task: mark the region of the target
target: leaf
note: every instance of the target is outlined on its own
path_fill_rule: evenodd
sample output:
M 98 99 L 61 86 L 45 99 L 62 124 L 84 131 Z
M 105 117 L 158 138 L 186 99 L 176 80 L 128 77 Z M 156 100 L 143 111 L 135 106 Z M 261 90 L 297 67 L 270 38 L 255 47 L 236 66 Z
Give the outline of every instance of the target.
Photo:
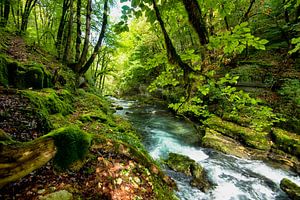
M 269 41 L 265 39 L 263 39 L 258 42 L 263 45 L 264 45 L 268 43 Z
M 124 5 L 123 7 L 122 5 L 122 10 L 126 10 L 124 11 L 130 10 L 130 7 L 126 5 Z
M 131 6 L 135 8 L 140 4 L 140 0 L 132 0 L 131 5 Z
M 248 22 L 244 22 L 240 24 L 240 27 L 244 27 L 248 26 Z

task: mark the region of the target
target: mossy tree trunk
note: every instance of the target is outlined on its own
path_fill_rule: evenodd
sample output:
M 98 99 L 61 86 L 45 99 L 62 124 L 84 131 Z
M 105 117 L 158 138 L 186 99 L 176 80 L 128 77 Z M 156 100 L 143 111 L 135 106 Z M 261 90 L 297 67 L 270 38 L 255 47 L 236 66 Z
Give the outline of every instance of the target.
M 165 43 L 167 50 L 167 55 L 169 63 L 175 65 L 179 66 L 183 71 L 184 73 L 184 80 L 187 87 L 189 84 L 189 74 L 194 71 L 187 63 L 183 62 L 183 61 L 180 56 L 177 52 L 173 44 L 169 35 L 166 30 L 165 25 L 161 16 L 159 9 L 155 0 L 152 0 L 153 5 L 153 9 L 154 9 L 157 21 L 158 21 L 164 36 Z
M 197 33 L 197 34 L 202 45 L 204 45 L 208 43 L 209 39 L 205 21 L 202 16 L 201 9 L 198 2 L 195 0 L 183 0 L 183 3 L 188 14 L 190 24 L 191 24 Z
M 33 141 L 25 143 L 13 142 L 10 141 L 6 143 L 6 141 L 0 143 L 0 189 L 6 184 L 18 180 L 23 177 L 27 175 L 33 171 L 41 167 L 54 157 L 56 150 L 54 142 L 54 139 L 42 137 Z

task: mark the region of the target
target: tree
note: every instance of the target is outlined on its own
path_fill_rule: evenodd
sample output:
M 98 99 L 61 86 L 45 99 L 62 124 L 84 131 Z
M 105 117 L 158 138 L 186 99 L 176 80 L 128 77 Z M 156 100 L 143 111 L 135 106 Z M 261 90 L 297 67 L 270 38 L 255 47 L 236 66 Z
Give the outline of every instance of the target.
M 58 54 L 58 56 L 59 58 L 62 54 L 62 40 L 65 26 L 66 16 L 68 10 L 70 6 L 70 4 L 69 0 L 63 0 L 63 7 L 60 20 L 59 27 L 57 32 L 56 41 L 56 46 Z
M 187 85 L 189 80 L 189 75 L 193 70 L 187 63 L 183 62 L 181 58 L 176 51 L 176 50 L 165 28 L 165 26 L 160 14 L 160 13 L 155 0 L 152 0 L 153 6 L 155 13 L 157 19 L 160 25 L 165 41 L 165 43 L 167 50 L 168 59 L 171 64 L 178 65 L 184 72 L 184 79 L 186 83 Z
M 26 0 L 24 9 L 22 15 L 21 31 L 24 32 L 27 30 L 28 22 L 30 14 L 32 10 L 36 4 L 37 0 Z
M 0 3 L 0 26 L 5 27 L 7 24 L 9 18 L 10 8 L 10 0 L 4 0 L 4 1 Z
M 104 38 L 107 26 L 108 20 L 108 0 L 105 0 L 104 3 L 103 15 L 102 22 L 101 31 L 99 35 L 98 40 L 94 48 L 93 52 L 90 57 L 84 65 L 80 67 L 79 71 L 79 74 L 84 74 L 90 67 L 94 61 L 96 57 L 100 50 L 101 45 Z
M 198 0 L 183 0 L 183 3 L 187 12 L 189 17 L 189 21 L 197 33 L 200 41 L 203 46 L 209 42 L 209 38 L 208 33 L 205 22 L 202 16 L 201 9 L 197 1 Z

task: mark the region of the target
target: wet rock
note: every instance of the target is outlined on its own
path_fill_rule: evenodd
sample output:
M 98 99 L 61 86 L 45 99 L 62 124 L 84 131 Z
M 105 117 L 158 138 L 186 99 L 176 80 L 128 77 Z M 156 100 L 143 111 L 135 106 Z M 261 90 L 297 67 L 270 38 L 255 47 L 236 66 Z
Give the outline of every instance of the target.
M 65 190 L 62 190 L 52 193 L 49 194 L 44 196 L 39 197 L 40 200 L 71 200 L 73 197 L 73 195 L 69 192 Z
M 273 128 L 272 131 L 272 136 L 274 143 L 278 149 L 282 150 L 285 152 L 290 153 L 290 154 L 298 157 L 299 159 L 300 157 L 300 135 L 293 133 L 277 128 Z
M 249 147 L 261 150 L 270 150 L 271 146 L 271 142 L 268 138 L 269 133 L 265 132 L 256 131 L 256 130 L 246 127 L 241 126 L 237 124 L 224 120 L 216 116 L 212 116 L 212 117 L 208 119 L 205 123 L 207 127 L 216 131 L 217 131 L 223 135 L 227 136 L 233 139 L 237 140 L 242 143 Z
M 121 106 L 118 106 L 114 109 L 118 110 L 122 110 L 125 109 Z
M 168 167 L 173 170 L 179 172 L 183 173 L 189 176 L 192 176 L 193 178 L 190 184 L 195 187 L 199 188 L 201 191 L 206 192 L 210 189 L 212 188 L 213 184 L 208 180 L 206 172 L 204 168 L 199 164 L 195 161 L 186 156 L 174 153 L 170 153 L 168 157 L 165 161 Z
M 280 188 L 293 200 L 300 200 L 300 186 L 299 186 L 288 179 L 285 178 L 281 180 L 280 184 Z
M 223 153 L 233 155 L 242 158 L 250 158 L 246 148 L 242 145 L 233 139 L 230 138 L 222 135 L 222 134 L 214 130 L 207 128 L 205 131 L 205 136 L 203 137 L 201 142 L 203 147 L 210 148 L 217 150 Z

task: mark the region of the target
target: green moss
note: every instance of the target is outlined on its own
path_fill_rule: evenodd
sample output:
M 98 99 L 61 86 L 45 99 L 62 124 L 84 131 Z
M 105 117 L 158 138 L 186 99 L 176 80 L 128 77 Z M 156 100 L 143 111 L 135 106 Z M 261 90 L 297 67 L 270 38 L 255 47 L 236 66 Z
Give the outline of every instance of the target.
M 10 80 L 10 84 L 20 89 L 24 89 L 31 88 L 38 89 L 47 88 L 52 86 L 52 76 L 48 70 L 42 65 L 38 64 L 30 64 L 24 65 L 20 63 L 13 62 L 8 64 L 9 70 L 10 70 L 9 74 L 13 77 Z
M 300 187 L 288 179 L 285 178 L 281 180 L 280 184 L 280 188 L 293 200 L 299 200 L 300 198 Z
M 277 128 L 273 128 L 272 131 L 272 137 L 276 146 L 280 149 L 286 152 L 296 156 L 299 158 L 300 156 L 300 135 L 293 133 Z
M 193 175 L 191 173 L 190 167 L 195 164 L 195 161 L 186 156 L 173 153 L 170 153 L 168 159 L 165 160 L 166 164 L 173 170 L 179 172 L 181 172 L 189 176 Z
M 84 123 L 89 122 L 96 121 L 101 122 L 103 123 L 108 121 L 108 116 L 104 114 L 104 113 L 99 110 L 97 110 L 97 111 L 84 114 L 82 114 L 79 118 L 80 121 Z
M 62 113 L 58 113 L 56 114 L 48 116 L 50 117 L 48 118 L 52 125 L 53 129 L 57 129 L 67 125 L 71 125 L 71 122 L 68 121 L 68 117 L 62 115 Z
M 238 140 L 250 147 L 262 150 L 269 150 L 271 146 L 271 144 L 267 137 L 268 137 L 268 133 L 266 132 L 262 132 L 256 131 L 252 129 L 240 126 L 236 124 L 226 121 L 222 120 L 222 119 L 216 116 L 212 116 L 212 117 L 207 120 L 206 120 L 205 124 L 210 128 L 219 132 L 227 136 Z
M 242 146 L 232 139 L 222 135 L 222 134 L 218 132 L 208 128 L 205 131 L 205 135 L 202 139 L 201 144 L 202 142 L 202 146 L 209 148 L 212 148 L 219 151 L 224 153 L 227 154 L 235 155 L 235 156 L 244 158 L 248 158 L 245 147 Z
M 69 104 L 68 99 L 67 102 L 64 98 L 60 98 L 59 94 L 58 96 L 55 90 L 49 89 L 45 89 L 47 90 L 38 91 L 26 90 L 21 92 L 24 97 L 28 98 L 31 102 L 39 111 L 45 115 L 60 113 L 64 114 L 62 115 L 66 115 L 68 114 L 73 110 L 72 105 Z
M 76 99 L 78 106 L 85 110 L 91 111 L 100 109 L 101 110 L 106 114 L 108 114 L 110 110 L 110 108 L 108 102 L 102 97 L 98 95 L 86 92 L 82 89 L 80 89 L 76 92 L 78 92 Z
M 0 85 L 7 86 L 9 85 L 8 75 L 7 62 L 4 56 L 2 55 L 0 55 Z
M 50 137 L 54 138 L 56 147 L 57 147 L 57 152 L 54 159 L 55 164 L 60 168 L 65 169 L 69 167 L 70 167 L 70 165 L 76 161 L 84 159 L 87 153 L 91 143 L 92 137 L 91 135 L 86 133 L 81 130 L 76 126 L 69 126 L 61 128 L 60 128 L 51 132 L 44 137 Z

